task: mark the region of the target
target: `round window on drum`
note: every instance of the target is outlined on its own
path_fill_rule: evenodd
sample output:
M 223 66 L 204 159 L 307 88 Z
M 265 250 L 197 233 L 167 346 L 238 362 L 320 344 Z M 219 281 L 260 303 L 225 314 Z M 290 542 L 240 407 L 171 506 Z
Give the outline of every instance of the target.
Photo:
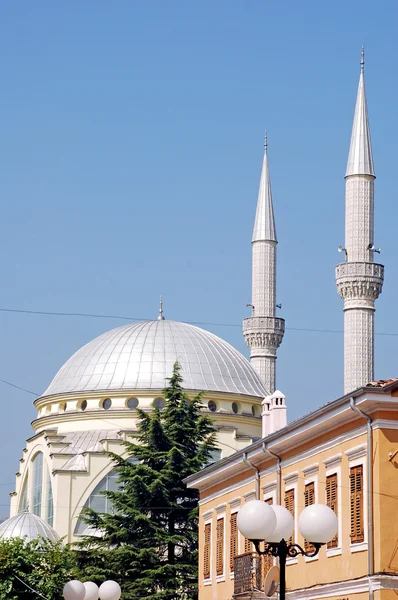
M 109 410 L 111 408 L 112 404 L 112 402 L 110 398 L 108 398 L 103 401 L 102 406 L 104 410 Z
M 211 400 L 208 403 L 208 408 L 211 412 L 215 412 L 217 410 L 217 406 L 215 402 Z
M 135 409 L 138 407 L 139 403 L 139 402 L 138 398 L 129 398 L 127 402 L 127 407 L 130 409 Z
M 159 397 L 160 398 L 156 398 L 153 403 L 156 408 L 158 408 L 158 410 L 163 410 L 165 405 L 165 401 L 164 399 Z

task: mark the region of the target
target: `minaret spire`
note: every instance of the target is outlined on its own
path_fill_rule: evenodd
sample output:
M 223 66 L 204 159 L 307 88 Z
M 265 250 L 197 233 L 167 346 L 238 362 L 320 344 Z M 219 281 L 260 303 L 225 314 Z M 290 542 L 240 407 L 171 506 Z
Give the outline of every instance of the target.
M 284 333 L 284 320 L 275 316 L 276 308 L 276 249 L 277 241 L 267 152 L 268 148 L 267 134 L 265 134 L 264 145 L 264 153 L 252 242 L 252 316 L 243 320 L 243 331 L 246 342 L 250 349 L 251 363 L 263 381 L 268 394 L 272 394 L 275 390 L 275 374 L 276 352 L 282 340 Z
M 345 248 L 346 262 L 336 266 L 336 282 L 338 292 L 344 301 L 344 392 L 348 393 L 374 380 L 374 322 L 375 302 L 382 290 L 384 271 L 383 265 L 374 263 L 374 188 L 375 177 L 364 78 L 364 48 L 362 47 L 358 90 L 346 173 L 345 177 L 346 185 Z

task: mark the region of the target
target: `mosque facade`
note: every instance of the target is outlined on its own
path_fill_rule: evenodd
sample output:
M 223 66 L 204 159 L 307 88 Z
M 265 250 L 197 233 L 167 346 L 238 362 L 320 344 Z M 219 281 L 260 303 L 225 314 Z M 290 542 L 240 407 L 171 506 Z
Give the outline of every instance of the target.
M 112 464 L 104 451 L 125 454 L 124 442 L 136 435 L 137 408 L 150 412 L 154 405 L 161 409 L 165 403 L 162 393 L 176 361 L 180 362 L 184 388 L 190 398 L 202 391 L 203 409 L 216 423 L 218 450 L 213 454 L 214 461 L 232 454 L 259 439 L 263 433 L 263 410 L 267 411 L 267 430 L 271 431 L 286 425 L 286 407 L 284 394 L 275 390 L 275 373 L 276 351 L 283 338 L 284 320 L 276 317 L 276 236 L 266 143 L 265 148 L 252 243 L 253 253 L 253 276 L 252 315 L 244 320 L 244 336 L 250 348 L 250 362 L 228 343 L 211 333 L 189 324 L 166 320 L 161 302 L 157 319 L 129 324 L 104 333 L 81 348 L 61 368 L 43 394 L 34 401 L 38 414 L 32 424 L 34 434 L 27 440 L 20 462 L 15 491 L 11 495 L 11 518 L 27 510 L 50 525 L 64 541 L 72 542 L 87 531 L 81 515 L 84 506 L 107 512 L 109 507 L 102 491 L 115 489 L 118 481 Z

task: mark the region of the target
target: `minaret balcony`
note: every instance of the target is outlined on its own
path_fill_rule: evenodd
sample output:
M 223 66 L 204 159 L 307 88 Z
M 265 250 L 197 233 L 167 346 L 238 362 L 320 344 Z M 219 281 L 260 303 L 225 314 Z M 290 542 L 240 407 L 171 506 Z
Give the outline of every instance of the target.
M 345 300 L 361 299 L 372 302 L 376 300 L 381 292 L 384 278 L 384 266 L 378 263 L 366 262 L 347 262 L 336 265 L 336 282 L 339 295 Z
M 285 330 L 285 322 L 283 318 L 269 317 L 251 316 L 243 320 L 243 332 L 247 345 L 251 348 L 278 348 L 283 338 Z

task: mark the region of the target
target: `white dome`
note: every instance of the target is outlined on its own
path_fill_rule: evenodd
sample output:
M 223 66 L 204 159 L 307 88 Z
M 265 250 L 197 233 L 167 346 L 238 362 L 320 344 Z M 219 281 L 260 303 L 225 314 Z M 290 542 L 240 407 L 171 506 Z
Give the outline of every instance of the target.
M 263 398 L 267 393 L 259 377 L 251 366 L 248 360 L 229 344 L 213 334 L 197 327 L 179 322 L 163 320 L 138 322 L 114 329 L 96 338 L 77 351 L 64 365 L 57 374 L 43 395 L 47 396 L 56 394 L 94 391 L 147 389 L 162 390 L 166 385 L 166 378 L 171 376 L 174 362 L 178 360 L 182 369 L 183 385 L 186 390 L 223 392 L 248 395 Z
M 46 538 L 52 541 L 58 541 L 60 538 L 54 529 L 47 523 L 39 517 L 29 512 L 22 512 L 4 521 L 0 526 L 0 539 L 6 539 L 18 537 L 25 538 L 29 541 L 34 540 L 40 537 Z

